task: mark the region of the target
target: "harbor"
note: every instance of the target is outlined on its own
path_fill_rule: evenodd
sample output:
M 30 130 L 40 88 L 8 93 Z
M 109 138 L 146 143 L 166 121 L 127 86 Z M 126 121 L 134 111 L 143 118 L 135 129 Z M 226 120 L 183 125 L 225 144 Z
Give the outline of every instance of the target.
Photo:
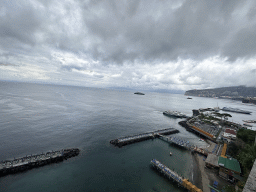
M 12 160 L 1 161 L 0 164 L 0 176 L 4 176 L 10 174 L 16 173 L 28 170 L 37 167 L 43 166 L 48 164 L 60 162 L 69 158 L 79 155 L 80 150 L 76 148 L 71 148 L 73 149 L 64 149 L 56 151 L 49 152 L 35 155 L 31 155 L 19 158 Z
M 169 128 L 167 129 L 159 130 L 152 132 L 144 133 L 131 136 L 122 137 L 117 139 L 111 140 L 110 143 L 116 146 L 121 147 L 125 145 L 126 145 L 142 141 L 150 139 L 153 139 L 159 137 L 161 135 L 168 135 L 172 134 L 179 133 L 179 130 L 178 130 L 174 128 Z

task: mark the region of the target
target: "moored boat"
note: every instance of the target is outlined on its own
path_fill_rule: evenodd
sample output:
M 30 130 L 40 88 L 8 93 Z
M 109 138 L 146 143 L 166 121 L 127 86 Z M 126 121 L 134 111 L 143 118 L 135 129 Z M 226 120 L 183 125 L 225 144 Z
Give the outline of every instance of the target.
M 244 122 L 249 123 L 256 123 L 256 120 L 243 120 Z
M 234 112 L 237 113 L 249 114 L 253 113 L 252 112 L 239 109 L 237 108 L 225 107 L 221 109 L 224 111 Z
M 245 123 L 242 125 L 249 127 L 253 127 L 253 126 L 247 123 Z
M 187 116 L 183 113 L 176 111 L 164 111 L 163 114 L 167 116 L 179 118 L 187 118 Z

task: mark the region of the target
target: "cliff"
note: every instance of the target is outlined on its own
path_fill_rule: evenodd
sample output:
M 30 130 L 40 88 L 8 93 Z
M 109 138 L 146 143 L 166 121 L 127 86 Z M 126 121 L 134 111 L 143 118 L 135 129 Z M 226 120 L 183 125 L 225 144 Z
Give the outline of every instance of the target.
M 240 97 L 242 101 L 242 99 L 248 97 L 256 97 L 256 87 L 237 86 L 233 86 L 235 87 L 225 87 L 212 89 L 190 90 L 186 91 L 185 94 L 186 95 L 191 96 L 210 97 L 226 97 L 239 99 Z

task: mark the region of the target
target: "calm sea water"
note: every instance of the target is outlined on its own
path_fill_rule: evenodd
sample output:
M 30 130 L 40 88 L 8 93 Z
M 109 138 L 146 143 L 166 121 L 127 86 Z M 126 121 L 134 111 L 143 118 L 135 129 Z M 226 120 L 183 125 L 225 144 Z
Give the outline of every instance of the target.
M 250 115 L 232 114 L 231 121 L 241 122 L 246 119 L 255 119 L 256 109 L 255 105 L 246 104 L 236 101 L 207 98 L 195 98 L 188 100 L 185 95 L 147 92 L 145 96 L 135 95 L 130 91 L 122 91 L 103 89 L 65 86 L 31 84 L 25 83 L 0 82 L 0 145 L 1 149 L 0 160 L 12 159 L 26 155 L 73 147 L 81 148 L 81 152 L 79 156 L 57 164 L 50 165 L 25 172 L 0 178 L 0 191 L 8 192 L 57 191 L 67 192 L 74 191 L 183 191 L 181 189 L 160 175 L 150 167 L 150 159 L 155 158 L 184 176 L 192 180 L 192 158 L 189 152 L 178 149 L 158 139 L 145 141 L 120 148 L 115 147 L 109 144 L 110 139 L 172 127 L 181 130 L 177 135 L 197 145 L 207 145 L 198 140 L 198 136 L 190 133 L 178 125 L 179 119 L 173 119 L 165 116 L 161 113 L 166 110 L 177 110 L 192 116 L 192 110 L 204 107 L 226 107 L 237 107 L 254 112 Z M 168 156 L 171 150 L 174 156 Z

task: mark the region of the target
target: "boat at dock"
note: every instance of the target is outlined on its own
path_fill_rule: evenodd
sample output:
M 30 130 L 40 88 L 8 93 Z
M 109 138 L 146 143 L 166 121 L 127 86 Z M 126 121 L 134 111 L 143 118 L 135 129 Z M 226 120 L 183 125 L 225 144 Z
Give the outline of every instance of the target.
M 247 127 L 253 127 L 253 126 L 247 123 L 242 124 Z
M 243 120 L 244 122 L 249 123 L 256 123 L 256 120 Z
M 227 107 L 223 107 L 222 110 L 222 111 L 226 111 L 238 113 L 246 114 L 250 114 L 253 112 L 243 110 L 236 108 Z
M 183 113 L 176 111 L 164 111 L 163 114 L 170 117 L 183 118 L 187 118 L 187 116 Z

